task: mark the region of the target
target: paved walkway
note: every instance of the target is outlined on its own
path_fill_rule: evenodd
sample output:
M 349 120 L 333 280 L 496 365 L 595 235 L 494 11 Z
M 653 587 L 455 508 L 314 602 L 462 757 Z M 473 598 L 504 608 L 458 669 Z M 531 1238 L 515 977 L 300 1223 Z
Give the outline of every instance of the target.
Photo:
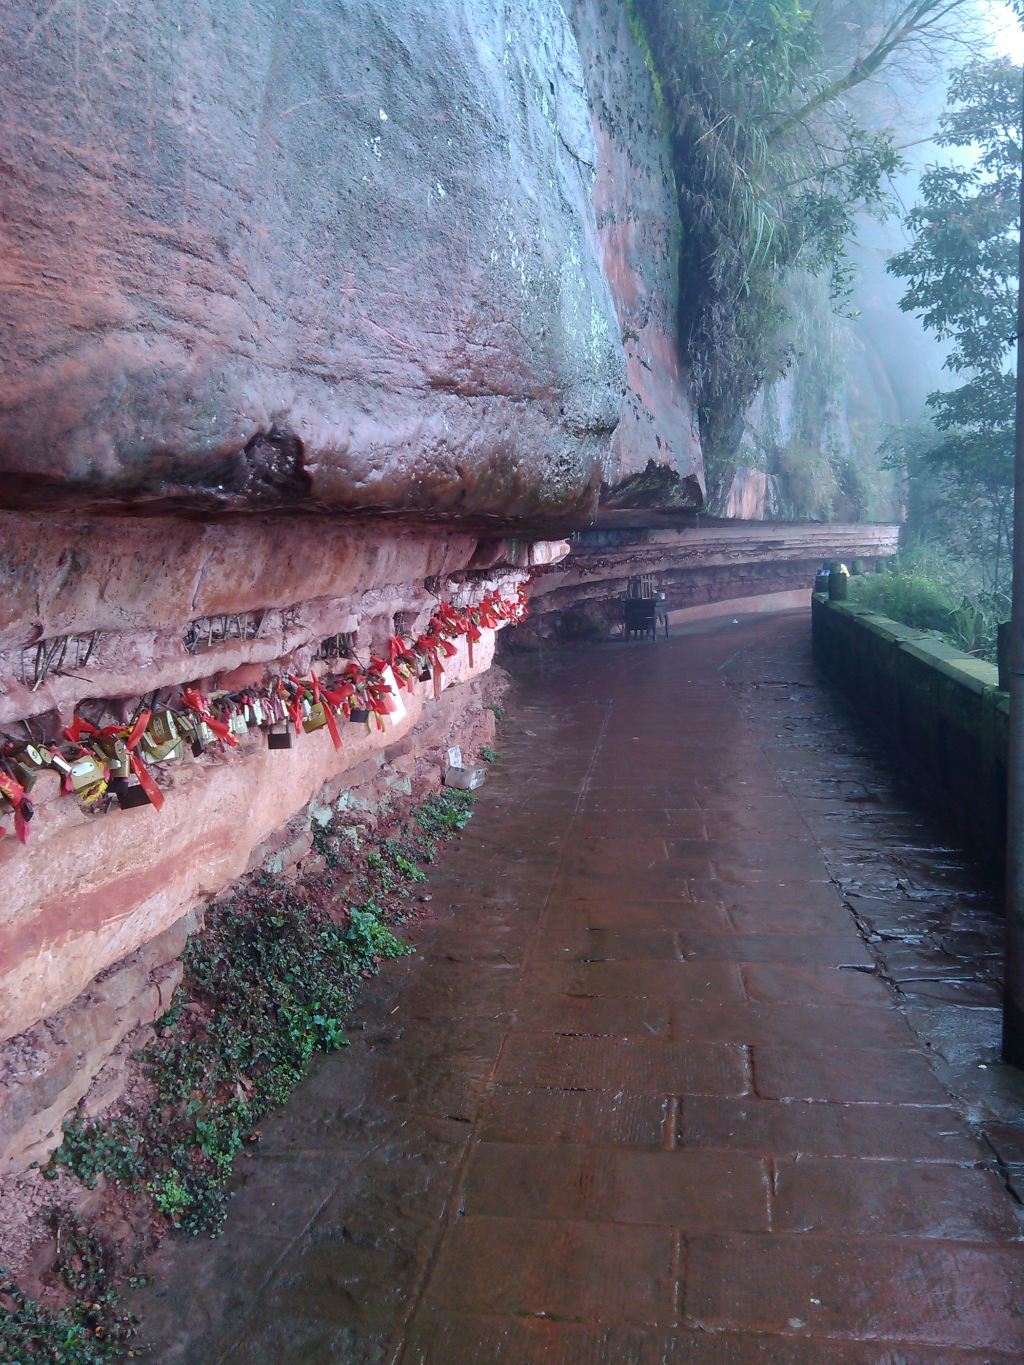
M 417 933 L 418 957 L 392 964 L 364 993 L 353 1047 L 325 1061 L 264 1133 L 220 1241 L 170 1245 L 141 1304 L 159 1361 L 438 1365 L 745 1365 L 754 1362 L 896 1365 L 1024 1360 L 1024 1254 L 1016 1208 L 988 1147 L 979 1143 L 915 1033 L 828 871 L 827 800 L 815 823 L 784 781 L 787 753 L 799 754 L 799 780 L 837 781 L 820 746 L 801 746 L 803 694 L 784 670 L 806 654 L 807 620 L 788 617 L 702 630 L 668 642 L 590 647 L 525 667 L 496 770 L 467 832 L 431 881 L 437 917 Z M 769 731 L 757 707 L 757 686 L 772 686 Z

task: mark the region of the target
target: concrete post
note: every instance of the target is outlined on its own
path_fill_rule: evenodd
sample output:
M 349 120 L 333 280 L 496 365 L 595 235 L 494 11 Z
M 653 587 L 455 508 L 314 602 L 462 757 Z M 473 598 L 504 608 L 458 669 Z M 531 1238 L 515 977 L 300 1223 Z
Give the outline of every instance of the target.
M 829 575 L 829 599 L 842 601 L 848 599 L 848 575 L 840 570 L 833 569 Z
M 1010 656 L 1010 725 L 1008 762 L 1007 893 L 1006 949 L 1002 1046 L 1004 1061 L 1024 1068 L 1024 169 L 1023 165 L 1020 190 L 1021 226 L 1018 265 L 1018 285 L 1013 568 Z

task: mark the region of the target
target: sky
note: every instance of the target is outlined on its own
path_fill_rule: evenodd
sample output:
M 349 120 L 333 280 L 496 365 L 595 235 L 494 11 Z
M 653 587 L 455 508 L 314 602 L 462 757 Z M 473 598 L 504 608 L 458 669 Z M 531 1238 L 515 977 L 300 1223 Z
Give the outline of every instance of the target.
M 993 31 L 993 40 L 999 55 L 1006 55 L 1019 64 L 1024 62 L 1024 31 L 1019 20 L 1009 6 L 994 0 L 989 6 Z

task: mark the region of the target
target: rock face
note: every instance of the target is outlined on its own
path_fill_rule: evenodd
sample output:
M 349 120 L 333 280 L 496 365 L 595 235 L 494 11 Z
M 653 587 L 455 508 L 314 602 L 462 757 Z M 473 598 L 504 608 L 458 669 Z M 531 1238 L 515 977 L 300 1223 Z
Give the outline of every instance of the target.
M 222 510 L 353 510 L 512 523 L 587 518 L 624 389 L 622 348 L 593 224 L 594 143 L 577 45 L 558 0 L 441 0 L 426 7 L 408 0 L 268 5 L 258 0 L 156 0 L 144 7 L 0 0 L 5 77 L 0 93 L 0 271 L 5 325 L 0 330 L 0 501 L 8 507 L 125 505 Z M 643 345 L 661 345 L 658 323 Z
M 777 491 L 775 478 L 764 470 L 745 466 L 733 466 L 723 483 L 720 506 L 715 509 L 724 519 L 763 520 L 772 518 L 777 507 Z
M 583 638 L 600 638 L 622 631 L 623 603 L 630 577 L 651 574 L 657 590 L 664 591 L 669 621 L 707 605 L 744 600 L 756 610 L 756 599 L 799 590 L 806 606 L 815 574 L 824 559 L 861 559 L 868 565 L 895 555 L 899 544 L 899 525 L 820 523 L 749 522 L 671 514 L 652 519 L 639 512 L 598 527 L 579 534 L 570 557 L 537 573 L 530 595 L 530 615 L 524 631 L 509 642 L 510 647 L 535 645 L 539 639 L 562 641 Z
M 54 1000 L 47 1001 L 45 1019 L 0 1043 L 0 1203 L 3 1177 L 24 1172 L 33 1161 L 44 1162 L 60 1141 L 62 1122 L 77 1105 L 89 1118 L 117 1099 L 126 1081 L 128 1057 L 152 1036 L 148 1026 L 166 1010 L 182 974 L 178 956 L 203 917 L 203 901 L 153 937 L 143 934 L 142 946 L 90 978 L 77 972 L 83 947 L 103 961 L 104 939 L 81 919 L 82 905 L 68 905 L 63 937 L 49 941 L 39 960 L 58 959 L 66 979 L 87 981 L 81 992 L 55 1010 Z M 486 678 L 453 686 L 425 707 L 418 696 L 398 740 L 378 746 L 362 745 L 363 758 L 350 749 L 337 773 L 268 838 L 254 845 L 247 866 L 281 874 L 309 867 L 313 832 L 337 815 L 354 824 L 374 825 L 397 792 L 408 795 L 435 783 L 446 746 L 457 741 L 469 753 L 494 740 L 494 714 L 483 706 Z M 182 842 L 163 897 L 171 904 L 182 890 L 194 860 L 201 869 L 204 901 L 220 875 L 210 854 L 217 843 L 222 857 L 245 858 L 245 835 L 224 816 L 231 801 L 229 771 L 222 766 L 197 777 L 187 798 L 200 803 L 191 820 L 179 800 L 177 830 L 150 830 L 150 843 Z M 308 790 L 308 779 L 329 770 L 323 745 L 313 754 L 280 754 L 267 783 L 268 799 L 281 776 L 280 811 L 290 813 L 297 791 Z M 113 817 L 91 849 L 104 854 L 110 873 L 126 840 L 145 869 L 145 842 Z M 24 991 L 14 991 L 4 962 L 4 997 L 28 1020 L 40 1009 L 38 993 L 45 971 L 31 975 Z M 132 903 L 119 932 L 137 935 L 153 896 L 139 905 Z M 95 899 L 105 901 L 104 913 L 116 920 L 119 890 L 115 873 Z M 489 640 L 475 668 L 486 672 L 492 646 Z M 205 824 L 211 837 L 197 848 L 193 832 Z M 258 786 L 249 754 L 245 783 Z M 0 1039 L 9 1027 L 0 1009 Z M 249 808 L 249 821 L 261 819 L 262 811 Z
M 643 490 L 616 487 L 654 462 L 672 476 L 658 493 L 658 507 L 700 507 L 704 497 L 704 469 L 695 415 L 689 398 L 688 378 L 677 348 L 675 318 L 678 283 L 679 221 L 669 145 L 650 72 L 633 33 L 625 4 L 607 4 L 600 0 L 575 0 L 568 6 L 578 40 L 591 102 L 597 148 L 596 210 L 605 268 L 611 288 L 626 357 L 628 386 L 605 473 L 615 506 L 651 506 Z
M 529 572 L 504 559 L 499 546 L 465 534 L 258 520 L 218 527 L 167 518 L 107 517 L 96 527 L 56 515 L 0 513 L 0 538 L 9 556 L 2 568 L 14 616 L 0 627 L 0 735 L 53 742 L 77 712 L 103 725 L 132 712 L 139 697 L 177 702 L 179 688 L 194 683 L 212 694 L 260 688 L 276 677 L 341 672 L 336 641 L 342 633 L 359 663 L 386 652 L 393 633 L 415 640 L 443 598 L 464 606 L 492 588 L 510 597 Z M 60 793 L 57 773 L 41 775 L 31 794 L 36 808 L 27 847 L 9 836 L 10 816 L 0 814 L 9 834 L 0 843 L 0 1041 L 61 1009 L 99 973 L 136 950 L 244 872 L 255 851 L 340 775 L 386 752 L 428 719 L 436 706 L 431 681 L 419 681 L 381 732 L 347 724 L 340 753 L 325 730 L 299 737 L 291 749 L 271 752 L 264 731 L 254 728 L 234 749 L 216 745 L 161 766 L 164 809 L 86 810 Z M 465 639 L 445 665 L 444 686 L 456 694 L 491 663 L 494 632 L 486 629 L 471 660 Z M 533 551 L 540 561 L 557 559 L 568 547 L 556 544 Z M 41 655 L 54 661 L 43 677 L 32 674 Z M 91 642 L 92 656 L 78 658 L 82 641 Z M 472 569 L 478 548 L 489 566 Z
M 256 0 L 152 0 L 145 6 L 0 0 L 0 369 L 0 746 L 55 743 L 73 718 L 118 727 L 193 683 L 216 697 L 386 650 L 393 635 L 415 639 L 444 598 L 464 607 L 558 563 L 569 545 L 539 537 L 585 524 L 605 483 L 623 508 L 693 505 L 704 497 L 700 453 L 674 337 L 676 202 L 653 87 L 622 7 L 554 0 L 308 0 L 300 6 Z M 234 749 L 211 744 L 153 764 L 164 804 L 103 809 L 60 795 L 54 770 L 38 778 L 28 846 L 0 839 L 0 1161 L 17 1168 L 54 1145 L 61 1120 L 100 1069 L 116 1091 L 120 1051 L 164 1009 L 184 933 L 208 900 L 250 869 L 299 866 L 324 813 L 439 781 L 446 746 L 488 741 L 483 679 L 495 649 L 491 628 L 447 661 L 442 696 L 428 667 L 385 730 L 348 726 L 340 753 L 323 730 L 282 749 L 255 726 Z
M 419 612 L 426 598 L 424 582 L 467 569 L 481 550 L 488 566 L 507 562 L 502 541 L 480 543 L 467 533 L 421 534 L 326 521 L 309 524 L 296 519 L 250 519 L 229 524 L 127 516 L 86 519 L 64 514 L 0 514 L 0 576 L 6 591 L 0 614 L 0 727 L 55 710 L 66 717 L 84 697 L 130 697 L 252 664 L 266 665 L 287 655 L 299 669 L 306 668 L 315 642 L 338 632 L 361 629 L 363 645 L 387 641 L 395 612 Z M 34 672 L 38 641 L 46 653 L 61 637 L 70 640 L 63 663 L 38 680 Z M 259 636 L 244 639 L 220 624 L 223 615 L 260 619 Z M 214 621 L 214 638 L 191 651 L 185 637 L 194 624 Z

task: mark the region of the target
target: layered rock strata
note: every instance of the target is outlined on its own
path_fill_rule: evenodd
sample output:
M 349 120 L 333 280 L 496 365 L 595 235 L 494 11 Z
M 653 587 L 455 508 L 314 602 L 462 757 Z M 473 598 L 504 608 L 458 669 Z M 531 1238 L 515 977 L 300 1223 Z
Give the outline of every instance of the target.
M 203 925 L 206 892 L 189 911 L 131 953 L 104 969 L 64 1007 L 0 1045 L 0 1180 L 25 1172 L 32 1163 L 43 1163 L 60 1143 L 64 1119 L 77 1107 L 83 1116 L 93 1118 L 118 1100 L 131 1076 L 131 1059 L 153 1036 L 152 1026 L 167 1009 L 182 975 L 180 957 L 190 934 Z M 440 699 L 421 706 L 418 719 L 397 738 L 390 734 L 361 759 L 352 751 L 315 795 L 250 850 L 247 870 L 293 875 L 320 864 L 314 846 L 315 831 L 338 817 L 353 826 L 373 826 L 406 798 L 438 784 L 449 745 L 459 743 L 470 756 L 494 739 L 495 715 L 483 702 L 494 692 L 487 668 L 488 648 L 474 677 L 448 687 Z M 254 781 L 251 763 L 244 778 Z M 278 764 L 268 776 L 276 782 Z
M 436 685 L 431 676 L 400 689 L 400 714 L 383 716 L 380 727 L 338 719 L 341 748 L 336 750 L 327 729 L 294 733 L 291 749 L 269 749 L 266 728 L 255 726 L 232 747 L 212 742 L 198 756 L 181 747 L 173 760 L 149 765 L 164 798 L 162 808 L 119 809 L 108 798 L 90 807 L 61 792 L 59 774 L 41 773 L 31 793 L 35 806 L 26 845 L 9 836 L 0 841 L 0 1043 L 0 1170 L 19 1167 L 55 1142 L 60 1122 L 128 1032 L 166 1009 L 187 927 L 205 903 L 253 866 L 280 870 L 307 855 L 314 824 L 345 804 L 379 802 L 390 790 L 407 791 L 425 764 L 438 782 L 446 744 L 477 741 L 486 730 L 477 682 L 492 663 L 495 629 L 483 628 L 471 654 L 467 638 L 456 641 Z M 141 703 L 170 706 L 188 685 L 211 697 L 264 688 L 278 677 L 340 674 L 349 663 L 387 652 L 391 638 L 422 635 L 441 601 L 464 607 L 493 592 L 512 598 L 534 564 L 556 559 L 567 545 L 479 540 L 471 535 L 271 518 L 230 524 L 9 513 L 1 516 L 7 593 L 0 635 L 0 732 L 8 745 L 57 743 L 75 715 L 122 724 Z
M 665 592 L 668 615 L 712 603 L 763 597 L 803 589 L 809 602 L 815 573 L 826 559 L 861 560 L 868 567 L 897 553 L 900 527 L 892 525 L 715 521 L 711 518 L 692 519 L 689 524 L 671 525 L 671 518 L 663 515 L 658 526 L 607 525 L 575 536 L 571 555 L 558 564 L 539 570 L 530 590 L 530 619 L 522 639 L 561 639 L 604 634 L 621 625 L 628 580 L 635 575 L 652 575 L 657 588 Z M 648 513 L 632 515 L 642 523 L 652 519 Z
M 98 722 L 130 715 L 140 698 L 168 698 L 175 688 L 192 683 L 213 694 L 259 687 L 272 678 L 346 666 L 343 646 L 359 661 L 384 652 L 392 635 L 415 638 L 440 601 L 469 602 L 496 588 L 513 593 L 527 571 L 501 562 L 500 550 L 487 549 L 488 569 L 472 570 L 475 539 L 273 523 L 224 528 L 185 523 L 108 522 L 100 529 L 114 551 L 89 553 L 98 529 L 14 516 L 7 519 L 13 613 L 2 634 L 0 720 L 10 740 L 54 741 L 79 707 Z M 0 1040 L 64 1006 L 96 974 L 163 931 L 201 898 L 215 893 L 246 869 L 252 850 L 342 771 L 361 763 L 411 734 L 434 696 L 431 681 L 401 692 L 404 715 L 387 717 L 384 731 L 346 724 L 340 754 L 325 730 L 296 736 L 293 749 L 270 751 L 264 731 L 256 728 L 233 749 L 214 744 L 200 755 L 162 765 L 163 807 L 95 814 L 60 793 L 59 782 L 42 775 L 32 793 L 36 807 L 27 847 L 8 837 L 0 843 L 0 868 L 6 891 L 0 923 Z M 484 630 L 470 663 L 465 640 L 445 663 L 444 687 L 453 687 L 486 670 L 493 653 L 493 630 Z

